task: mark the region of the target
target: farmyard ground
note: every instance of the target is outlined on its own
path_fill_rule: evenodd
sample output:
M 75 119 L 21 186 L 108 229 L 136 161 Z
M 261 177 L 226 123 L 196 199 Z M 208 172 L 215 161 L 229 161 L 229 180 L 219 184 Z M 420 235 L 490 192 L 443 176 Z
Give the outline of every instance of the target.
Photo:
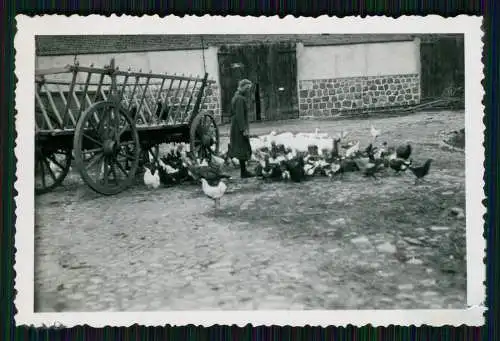
M 308 121 L 256 124 L 251 128 L 254 135 L 271 131 L 313 131 L 315 127 L 332 134 L 344 129 L 352 132 L 352 138 L 361 140 L 363 146 L 368 142 L 370 123 L 383 130 L 381 138 L 392 144 L 411 142 L 414 147 L 413 159 L 418 163 L 430 157 L 435 159 L 426 183 L 415 187 L 410 173 L 395 177 L 389 170 L 379 184 L 353 173 L 338 181 L 316 178 L 302 184 L 286 183 L 266 183 L 258 179 L 240 180 L 236 169 L 218 213 L 213 212 L 213 203 L 204 197 L 200 187 L 188 185 L 149 191 L 140 183 L 119 195 L 108 197 L 95 194 L 76 176 L 67 177 L 63 186 L 50 193 L 36 198 L 35 256 L 35 311 L 103 311 L 238 309 L 386 309 L 465 308 L 466 298 L 465 221 L 450 214 L 453 207 L 465 209 L 465 160 L 463 152 L 442 149 L 440 145 L 446 133 L 464 127 L 464 112 L 437 112 L 368 120 Z M 227 127 L 222 127 L 223 144 L 227 143 Z

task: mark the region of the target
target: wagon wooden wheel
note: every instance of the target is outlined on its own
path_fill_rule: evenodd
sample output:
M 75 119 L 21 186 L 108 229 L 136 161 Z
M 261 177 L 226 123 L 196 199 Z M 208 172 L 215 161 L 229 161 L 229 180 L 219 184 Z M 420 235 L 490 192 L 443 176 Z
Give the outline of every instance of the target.
M 113 101 L 104 101 L 93 104 L 85 111 L 80 118 L 76 127 L 74 140 L 75 162 L 82 178 L 94 191 L 106 195 L 117 194 L 130 186 L 134 180 L 138 166 L 140 150 L 139 137 L 135 124 L 122 106 Z M 128 161 L 130 167 L 126 166 Z
M 210 113 L 203 112 L 196 115 L 191 123 L 190 132 L 190 148 L 195 156 L 201 159 L 207 158 L 212 154 L 218 154 L 220 141 L 219 132 L 215 119 Z
M 70 170 L 72 158 L 72 153 L 70 148 L 60 148 L 49 150 L 37 145 L 35 148 L 35 194 L 43 194 L 49 192 L 53 189 L 61 184 Z

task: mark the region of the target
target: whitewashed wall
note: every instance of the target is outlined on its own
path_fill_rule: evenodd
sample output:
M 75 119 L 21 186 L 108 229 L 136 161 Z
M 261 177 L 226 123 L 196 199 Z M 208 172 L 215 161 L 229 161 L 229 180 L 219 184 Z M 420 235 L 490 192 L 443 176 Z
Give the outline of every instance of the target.
M 298 44 L 297 52 L 298 72 L 298 80 L 308 80 L 341 78 L 367 76 L 397 75 L 406 74 L 420 74 L 420 43 L 418 39 L 414 41 L 343 45 L 339 46 L 305 46 Z
M 129 66 L 134 72 L 140 69 L 144 72 L 154 71 L 153 73 L 183 74 L 197 76 L 204 76 L 204 71 L 203 54 L 201 49 L 199 50 L 164 51 L 120 53 L 77 55 L 81 66 L 87 66 L 94 62 L 94 66 L 99 67 L 109 64 L 110 61 L 114 56 L 116 65 L 122 70 L 127 70 Z M 63 56 L 40 56 L 36 58 L 36 68 L 41 69 L 65 66 L 68 64 L 73 64 L 74 55 L 65 55 Z M 204 50 L 206 70 L 209 74 L 209 78 L 215 80 L 219 83 L 219 76 L 217 52 L 217 48 L 211 47 Z M 84 81 L 82 74 L 79 81 Z

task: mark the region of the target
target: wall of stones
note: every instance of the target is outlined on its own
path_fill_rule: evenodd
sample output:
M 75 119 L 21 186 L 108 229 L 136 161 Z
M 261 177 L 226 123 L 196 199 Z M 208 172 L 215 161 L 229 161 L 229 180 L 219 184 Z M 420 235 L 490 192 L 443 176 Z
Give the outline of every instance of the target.
M 328 79 L 306 80 L 299 81 L 299 109 L 301 118 L 311 118 L 332 117 L 351 114 L 362 111 L 412 105 L 420 103 L 420 78 L 418 74 L 407 74 L 405 75 L 390 75 L 366 77 L 359 77 Z
M 201 110 L 211 111 L 215 118 L 218 125 L 221 121 L 221 112 L 220 87 L 216 84 L 210 84 L 210 87 L 206 89 L 205 94 L 205 98 L 202 105 Z

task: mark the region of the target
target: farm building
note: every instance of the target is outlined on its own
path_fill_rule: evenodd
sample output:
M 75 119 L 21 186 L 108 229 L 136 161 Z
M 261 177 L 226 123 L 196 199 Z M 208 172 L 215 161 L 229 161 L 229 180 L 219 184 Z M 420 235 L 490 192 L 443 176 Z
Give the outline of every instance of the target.
M 463 85 L 463 35 L 413 35 L 403 34 L 343 35 L 318 34 L 312 35 L 150 35 L 90 36 L 39 36 L 36 40 L 36 67 L 44 69 L 72 64 L 76 55 L 81 65 L 105 66 L 114 57 L 119 68 L 172 74 L 203 75 L 206 71 L 217 84 L 209 89 L 203 107 L 214 112 L 218 123 L 228 123 L 230 102 L 239 78 L 248 78 L 256 84 L 252 100 L 250 120 L 255 121 L 300 118 L 323 118 L 369 110 L 418 104 L 427 97 L 438 97 L 446 87 Z

